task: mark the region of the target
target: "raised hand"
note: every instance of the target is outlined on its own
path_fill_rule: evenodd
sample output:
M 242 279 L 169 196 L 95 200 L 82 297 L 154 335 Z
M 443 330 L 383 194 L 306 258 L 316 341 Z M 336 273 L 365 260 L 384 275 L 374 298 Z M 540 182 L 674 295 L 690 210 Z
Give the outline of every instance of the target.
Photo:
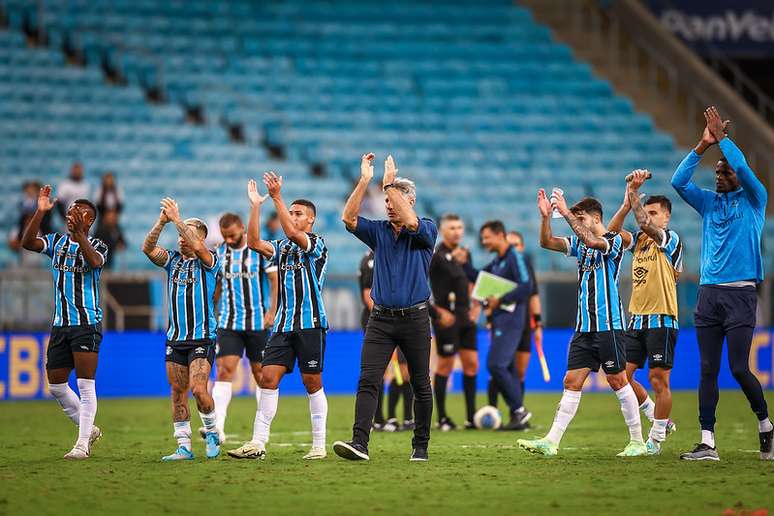
M 167 215 L 165 211 L 162 206 L 160 212 L 158 221 L 162 224 L 166 224 L 170 222 L 170 218 Z
M 50 198 L 52 189 L 50 185 L 45 185 L 40 189 L 38 198 L 37 209 L 42 212 L 47 212 L 51 210 L 58 199 L 53 199 Z
M 701 140 L 705 141 L 706 133 L 709 132 L 712 139 L 711 144 L 717 143 L 727 135 L 726 131 L 730 120 L 723 121 L 716 107 L 715 106 L 711 106 L 705 110 L 704 115 L 706 122 L 705 134 Z
M 282 176 L 278 176 L 272 171 L 271 171 L 264 174 L 263 179 L 264 184 L 266 185 L 268 190 L 268 194 L 274 199 L 278 198 L 281 194 L 281 188 L 283 179 Z
M 365 179 L 366 181 L 370 181 L 373 177 L 374 172 L 373 161 L 375 156 L 373 152 L 362 155 L 360 168 L 361 172 L 361 179 Z
M 260 207 L 265 201 L 268 198 L 268 194 L 261 196 L 257 189 L 257 184 L 255 180 L 251 179 L 248 183 L 248 197 L 252 206 L 255 207 Z
M 632 178 L 628 183 L 628 188 L 632 191 L 637 191 L 644 183 L 648 179 L 653 176 L 648 170 L 642 169 L 636 169 L 628 176 Z
M 174 223 L 180 222 L 180 215 L 178 206 L 175 200 L 168 198 L 164 198 L 161 202 L 161 206 L 162 210 L 166 215 L 168 219 Z
M 556 209 L 562 216 L 567 216 L 569 213 L 569 209 L 563 196 L 563 194 L 559 191 L 553 191 L 550 203 L 552 209 Z
M 393 183 L 395 179 L 398 170 L 395 165 L 394 158 L 389 154 L 385 161 L 384 170 L 383 182 L 383 186 L 385 186 Z
M 542 217 L 550 217 L 552 211 L 551 204 L 548 199 L 546 195 L 545 190 L 541 188 L 538 191 L 537 200 L 538 208 Z

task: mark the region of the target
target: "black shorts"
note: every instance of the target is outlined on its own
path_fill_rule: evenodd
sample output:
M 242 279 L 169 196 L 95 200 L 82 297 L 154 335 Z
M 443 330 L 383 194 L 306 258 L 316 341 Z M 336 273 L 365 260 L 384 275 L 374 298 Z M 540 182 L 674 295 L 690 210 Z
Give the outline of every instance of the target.
M 237 356 L 241 358 L 243 354 L 247 356 L 250 362 L 259 363 L 262 361 L 263 353 L 269 335 L 269 331 L 238 331 L 226 329 L 217 329 L 216 356 L 218 358 L 226 356 Z
M 102 327 L 101 323 L 90 325 L 52 327 L 48 344 L 47 353 L 46 370 L 66 368 L 70 370 L 74 368 L 73 352 L 89 352 L 98 353 L 102 338 Z
M 638 368 L 643 368 L 647 359 L 650 368 L 672 369 L 674 361 L 674 351 L 677 338 L 678 330 L 673 328 L 649 328 L 651 329 L 629 330 L 624 333 L 626 357 L 628 363 L 636 364 Z
M 742 287 L 734 287 L 714 285 L 700 285 L 698 293 L 698 297 L 694 315 L 695 315 L 695 327 L 703 327 L 720 326 L 725 331 L 739 327 L 756 327 L 757 297 L 756 288 L 752 286 Z
M 606 374 L 615 374 L 625 370 L 626 352 L 624 342 L 624 332 L 619 330 L 591 332 L 576 332 L 570 344 L 567 369 L 570 370 L 588 368 L 594 371 L 599 371 L 600 365 Z
M 531 352 L 532 344 L 532 330 L 529 323 L 527 323 L 524 329 L 522 334 L 521 339 L 517 348 L 517 352 Z
M 321 328 L 313 328 L 275 333 L 269 340 L 264 351 L 262 366 L 276 365 L 285 366 L 288 372 L 292 372 L 296 361 L 298 361 L 300 372 L 310 374 L 321 373 L 323 369 L 324 356 L 326 341 L 326 330 Z
M 166 362 L 171 362 L 188 367 L 193 360 L 201 358 L 206 358 L 211 367 L 215 358 L 215 339 L 199 339 L 197 340 L 171 341 L 167 341 L 166 354 Z
M 448 328 L 438 328 L 434 324 L 434 330 L 436 342 L 436 350 L 438 355 L 444 357 L 449 357 L 453 356 L 461 349 L 477 351 L 477 326 L 472 323 L 466 323 L 462 325 L 455 324 Z

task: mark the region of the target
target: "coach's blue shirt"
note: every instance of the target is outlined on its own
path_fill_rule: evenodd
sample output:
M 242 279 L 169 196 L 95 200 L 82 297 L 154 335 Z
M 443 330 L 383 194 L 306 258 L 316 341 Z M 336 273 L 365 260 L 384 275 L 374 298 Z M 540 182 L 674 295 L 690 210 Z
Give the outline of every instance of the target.
M 419 218 L 419 224 L 415 233 L 403 227 L 397 236 L 388 220 L 375 221 L 358 216 L 356 228 L 351 232 L 359 239 L 374 251 L 374 275 L 371 296 L 376 304 L 392 308 L 404 308 L 429 300 L 430 290 L 428 282 L 428 272 L 438 232 L 435 222 L 428 218 Z
M 700 285 L 709 285 L 747 280 L 762 281 L 764 276 L 761 249 L 761 236 L 764 222 L 767 199 L 767 191 L 750 168 L 738 147 L 727 137 L 718 143 L 724 155 L 740 181 L 741 187 L 733 192 L 720 193 L 700 188 L 690 179 L 701 158 L 693 149 L 680 164 L 672 179 L 672 185 L 681 197 L 703 217 Z
M 168 341 L 215 339 L 217 327 L 213 302 L 217 277 L 221 264 L 215 252 L 209 251 L 213 257 L 213 264 L 208 267 L 198 257 L 186 258 L 177 250 L 168 251 L 168 261 L 163 265 L 168 274 L 169 324 L 167 335 Z

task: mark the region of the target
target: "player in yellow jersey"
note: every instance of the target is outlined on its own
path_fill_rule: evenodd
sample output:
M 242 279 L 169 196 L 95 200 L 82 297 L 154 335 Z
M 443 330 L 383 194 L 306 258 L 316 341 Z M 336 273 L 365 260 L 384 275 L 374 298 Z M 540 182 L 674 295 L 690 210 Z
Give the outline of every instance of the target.
M 669 418 L 672 402 L 669 379 L 674 360 L 674 351 L 678 330 L 678 312 L 676 282 L 682 269 L 682 244 L 677 233 L 668 228 L 671 215 L 671 202 L 664 196 L 652 195 L 641 201 L 639 189 L 650 176 L 647 170 L 636 170 L 627 177 L 627 189 L 624 203 L 607 228 L 611 231 L 619 231 L 628 212 L 633 211 L 639 227 L 633 235 L 629 249 L 633 252 L 632 271 L 632 293 L 629 308 L 630 317 L 629 328 L 625 335 L 627 360 L 626 373 L 644 413 L 653 424 L 646 446 L 649 454 L 658 454 L 666 435 L 676 428 Z M 649 365 L 649 381 L 655 393 L 655 405 L 644 387 L 633 378 L 636 369 L 643 368 L 647 358 Z

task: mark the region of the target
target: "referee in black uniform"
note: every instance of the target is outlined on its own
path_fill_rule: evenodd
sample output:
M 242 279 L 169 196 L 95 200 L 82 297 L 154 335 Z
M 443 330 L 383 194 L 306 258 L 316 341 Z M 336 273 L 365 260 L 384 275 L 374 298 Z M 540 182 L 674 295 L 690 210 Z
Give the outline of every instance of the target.
M 374 251 L 374 278 L 371 296 L 374 302 L 374 307 L 367 326 L 361 356 L 361 371 L 356 401 L 352 441 L 336 441 L 332 447 L 338 455 L 349 460 L 369 460 L 368 444 L 372 422 L 376 408 L 378 387 L 396 345 L 403 351 L 408 363 L 411 384 L 414 391 L 415 425 L 411 461 L 427 461 L 433 403 L 429 374 L 430 348 L 430 322 L 427 302 L 429 298 L 428 271 L 437 235 L 437 229 L 433 220 L 417 217 L 413 209 L 416 199 L 415 185 L 409 180 L 395 177 L 397 170 L 391 155 L 386 158 L 383 182 L 388 220 L 373 221 L 359 216 L 360 207 L 373 173 L 373 154 L 363 155 L 361 163 L 361 177 L 345 206 L 342 218 L 348 230 Z
M 446 395 L 448 379 L 453 370 L 456 354 L 460 356 L 463 375 L 463 387 L 466 409 L 465 429 L 475 429 L 473 422 L 476 407 L 476 383 L 478 368 L 477 335 L 476 316 L 472 317 L 470 307 L 470 283 L 464 267 L 454 258 L 454 251 L 459 248 L 464 232 L 464 224 L 458 215 L 449 213 L 442 216 L 440 222 L 440 233 L 443 240 L 437 247 L 430 264 L 430 283 L 436 310 L 449 312 L 455 322 L 449 327 L 442 325 L 439 320 L 433 323 L 438 358 L 435 375 L 434 388 L 438 420 L 438 428 L 445 432 L 458 428 L 446 412 Z

